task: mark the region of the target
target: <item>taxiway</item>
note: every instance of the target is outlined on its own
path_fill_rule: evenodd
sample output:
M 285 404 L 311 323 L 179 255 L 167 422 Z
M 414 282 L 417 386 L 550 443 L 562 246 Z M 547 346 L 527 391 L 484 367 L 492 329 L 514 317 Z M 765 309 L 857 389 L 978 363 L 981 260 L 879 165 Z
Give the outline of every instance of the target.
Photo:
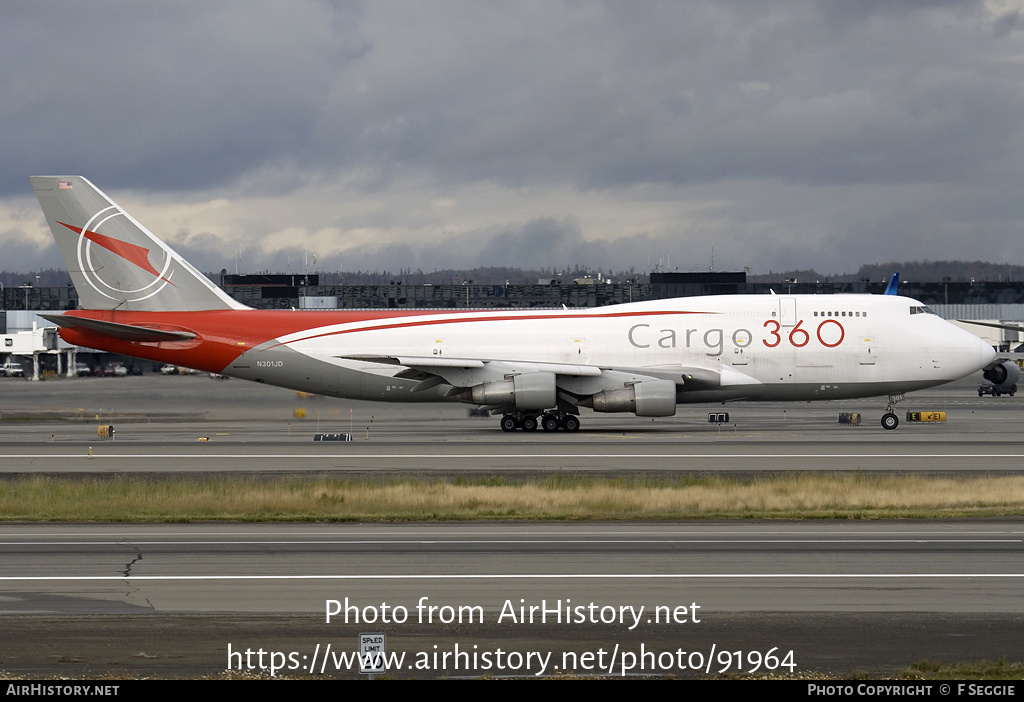
M 901 416 L 908 410 L 946 411 L 946 423 L 904 423 L 895 431 L 883 431 L 878 423 L 884 399 L 804 404 L 783 403 L 680 406 L 677 417 L 653 419 L 586 412 L 580 433 L 500 432 L 496 417 L 470 417 L 465 405 L 412 406 L 338 401 L 250 383 L 195 377 L 153 377 L 65 380 L 34 383 L 13 379 L 0 383 L 0 473 L 271 472 L 417 473 L 424 474 L 586 472 L 742 472 L 810 470 L 953 471 L 1020 472 L 1024 450 L 1018 436 L 1022 397 L 977 397 L 977 378 L 913 394 L 899 405 Z M 314 433 L 351 433 L 352 442 L 313 442 Z M 861 413 L 860 426 L 838 425 L 839 413 Z M 707 413 L 729 411 L 730 423 L 709 425 Z M 113 425 L 114 439 L 97 437 L 98 425 Z

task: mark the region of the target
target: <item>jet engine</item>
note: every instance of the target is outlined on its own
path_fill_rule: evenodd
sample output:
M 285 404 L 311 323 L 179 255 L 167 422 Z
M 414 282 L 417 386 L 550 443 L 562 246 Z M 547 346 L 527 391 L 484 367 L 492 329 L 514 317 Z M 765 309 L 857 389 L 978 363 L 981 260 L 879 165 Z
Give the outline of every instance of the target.
M 632 412 L 639 416 L 674 416 L 676 411 L 676 384 L 669 380 L 648 380 L 631 384 L 623 388 L 604 390 L 580 401 L 581 405 L 590 407 L 597 412 Z
M 469 388 L 472 402 L 479 405 L 512 405 L 519 410 L 545 410 L 557 406 L 556 393 L 555 374 L 550 372 L 532 372 L 512 376 L 501 381 L 486 382 Z
M 1017 364 L 1011 361 L 1006 361 L 986 368 L 983 373 L 984 378 L 997 386 L 1009 386 L 1015 384 L 1021 375 L 1021 369 Z

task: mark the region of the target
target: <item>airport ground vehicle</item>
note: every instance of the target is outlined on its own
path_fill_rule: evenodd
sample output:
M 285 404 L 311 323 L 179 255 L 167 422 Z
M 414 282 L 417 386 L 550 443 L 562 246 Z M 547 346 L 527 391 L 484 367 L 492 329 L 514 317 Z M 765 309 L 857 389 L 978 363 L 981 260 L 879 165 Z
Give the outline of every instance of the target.
M 100 369 L 100 374 L 105 377 L 126 377 L 129 373 L 128 369 L 123 365 L 115 362 L 116 363 L 109 363 Z
M 1008 386 L 1000 385 L 989 382 L 985 382 L 978 386 L 978 396 L 990 395 L 994 397 L 998 397 L 1004 394 L 1012 396 L 1016 395 L 1017 387 L 1015 383 Z
M 1017 379 L 986 342 L 938 317 L 918 301 L 894 295 L 752 295 L 669 299 L 590 309 L 482 311 L 393 310 L 311 311 L 253 310 L 232 299 L 87 180 L 78 176 L 33 176 L 32 185 L 80 295 L 83 309 L 44 317 L 61 327 L 61 336 L 71 343 L 313 393 L 390 402 L 467 402 L 499 415 L 502 430 L 579 430 L 581 406 L 600 412 L 626 412 L 647 417 L 672 416 L 678 403 L 777 400 L 807 401 L 879 396 L 889 397 L 881 425 L 892 430 L 900 423 L 893 408 L 906 392 L 942 384 L 983 369 L 998 384 Z
M 20 363 L 12 361 L 6 361 L 0 368 L 0 375 L 7 377 L 24 377 L 24 369 Z

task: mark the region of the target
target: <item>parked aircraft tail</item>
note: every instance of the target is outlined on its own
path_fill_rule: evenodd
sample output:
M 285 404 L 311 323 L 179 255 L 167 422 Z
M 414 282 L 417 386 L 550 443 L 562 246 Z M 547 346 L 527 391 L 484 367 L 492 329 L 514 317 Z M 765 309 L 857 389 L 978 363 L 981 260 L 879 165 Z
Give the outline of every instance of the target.
M 893 275 L 884 292 L 885 295 L 898 295 L 899 272 L 893 273 Z
M 167 311 L 241 309 L 245 307 L 224 293 L 205 276 L 149 231 L 86 179 L 80 176 L 32 176 L 30 179 L 48 224 L 67 266 L 83 308 L 96 310 Z

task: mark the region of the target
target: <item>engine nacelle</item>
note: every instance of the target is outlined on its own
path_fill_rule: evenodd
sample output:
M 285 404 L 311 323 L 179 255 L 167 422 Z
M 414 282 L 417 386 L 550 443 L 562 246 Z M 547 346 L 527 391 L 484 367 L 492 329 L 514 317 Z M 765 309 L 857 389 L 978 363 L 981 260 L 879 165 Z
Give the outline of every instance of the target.
M 624 388 L 601 391 L 580 402 L 583 406 L 590 406 L 597 412 L 632 412 L 639 416 L 673 416 L 676 412 L 676 387 L 674 382 L 669 380 L 651 380 L 635 383 Z
M 1011 361 L 1007 361 L 988 368 L 984 370 L 983 377 L 995 385 L 1003 386 L 1007 386 L 1015 384 L 1021 375 L 1021 369 L 1017 364 Z
M 554 408 L 557 404 L 556 395 L 555 374 L 550 372 L 536 372 L 517 375 L 505 380 L 484 383 L 471 387 L 472 402 L 481 405 L 513 405 L 520 410 L 544 410 Z

